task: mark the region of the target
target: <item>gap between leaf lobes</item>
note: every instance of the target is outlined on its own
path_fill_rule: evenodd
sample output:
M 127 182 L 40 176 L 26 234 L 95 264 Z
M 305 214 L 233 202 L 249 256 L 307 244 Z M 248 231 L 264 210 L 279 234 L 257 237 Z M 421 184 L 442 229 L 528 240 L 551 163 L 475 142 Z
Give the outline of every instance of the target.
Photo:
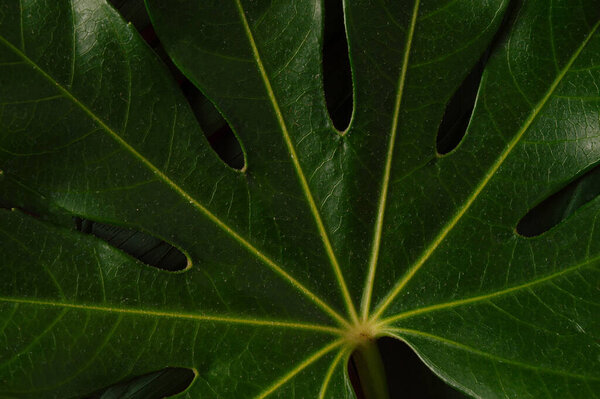
M 442 230 L 441 234 L 435 242 L 433 247 L 424 254 L 422 261 L 417 263 L 413 273 L 409 274 L 407 279 L 401 279 L 399 288 L 390 294 L 393 294 L 384 298 L 387 301 L 377 308 L 374 315 L 370 315 L 370 310 L 371 292 L 377 263 L 378 247 L 378 242 L 373 244 L 374 249 L 371 262 L 370 263 L 373 272 L 369 271 L 369 278 L 367 283 L 368 293 L 363 299 L 365 304 L 361 303 L 361 318 L 359 321 L 356 317 L 352 301 L 347 294 L 343 276 L 340 270 L 332 250 L 326 231 L 322 237 L 325 242 L 329 255 L 341 288 L 352 319 L 348 322 L 345 317 L 340 316 L 316 296 L 310 297 L 314 301 L 318 301 L 329 314 L 333 314 L 334 318 L 343 324 L 343 329 L 329 328 L 329 332 L 340 336 L 340 338 L 313 355 L 278 382 L 279 385 L 275 385 L 267 391 L 261 397 L 266 396 L 295 375 L 294 373 L 299 372 L 310 364 L 331 351 L 339 347 L 339 351 L 332 364 L 331 372 L 349 349 L 361 347 L 371 342 L 375 338 L 390 332 L 392 329 L 387 327 L 399 318 L 392 320 L 389 318 L 380 320 L 380 316 L 384 314 L 385 309 L 392 301 L 402 288 L 426 261 L 429 256 L 441 242 L 454 225 L 467 210 L 477 196 L 484 188 L 487 183 L 487 180 L 478 186 L 474 194 L 464 206 L 458 214 L 457 220 L 452 220 L 449 228 Z M 410 43 L 415 24 L 419 1 L 420 0 L 416 0 L 411 30 L 408 36 L 407 45 L 404 62 L 399 82 L 399 86 L 395 116 L 392 130 L 387 162 L 391 164 L 391 156 L 393 152 L 393 143 L 396 132 L 397 125 L 397 114 L 400 104 L 404 77 L 410 51 Z M 262 74 L 264 80 L 265 86 L 270 93 L 273 105 L 278 111 L 278 106 L 266 74 L 259 57 L 257 47 L 253 40 L 248 23 L 245 19 L 244 12 L 241 8 L 241 1 L 235 0 L 240 9 L 240 14 L 248 35 L 255 54 L 259 69 Z M 305 194 L 307 195 L 309 202 L 314 202 L 305 180 L 293 147 L 289 139 L 283 118 L 280 112 L 277 112 L 290 154 L 300 178 L 301 183 L 304 183 Z M 523 128 L 517 136 L 516 142 L 511 142 L 507 152 L 502 154 L 498 161 L 485 177 L 492 176 L 502 162 L 527 129 L 539 111 L 544 105 L 543 100 L 538 106 L 534 107 L 532 117 L 527 119 Z M 380 212 L 381 222 L 377 222 L 380 237 L 381 231 L 381 227 L 385 210 L 385 196 L 389 179 L 389 169 L 386 164 L 386 171 L 384 174 L 384 188 L 381 198 Z M 262 254 L 248 242 L 238 236 L 225 225 L 224 226 L 218 225 L 239 241 L 255 255 L 260 257 Z M 318 209 L 311 207 L 311 211 L 315 211 L 314 215 L 321 234 L 324 230 L 318 211 Z M 286 272 L 263 255 L 269 265 L 281 274 Z M 142 155 L 137 153 L 135 149 L 130 148 L 135 155 L 148 165 L 153 166 Z M 109 133 L 114 134 L 115 138 L 122 144 L 129 146 L 125 141 L 118 136 L 117 132 L 113 132 L 108 128 Z M 179 189 L 178 194 L 187 195 L 175 182 L 171 182 L 174 189 Z M 550 96 L 553 90 L 561 79 L 559 79 L 551 86 L 548 96 Z M 423 309 L 422 313 L 437 310 L 432 307 Z M 454 305 L 459 305 L 465 303 L 470 303 L 468 299 L 464 301 L 459 301 Z M 2 301 L 10 302 L 11 298 L 1 298 Z M 83 106 L 85 112 L 89 111 L 91 117 L 93 112 Z M 69 304 L 56 304 L 59 306 L 69 307 Z M 331 373 L 327 373 L 326 383 L 331 376 Z M 312 326 L 315 327 L 325 327 L 321 329 L 324 331 L 329 327 L 321 326 Z M 321 392 L 321 396 L 324 396 L 326 389 Z M 103 123 L 97 118 L 94 119 L 101 124 Z M 99 306 L 97 310 L 105 311 L 107 309 L 100 309 Z M 155 170 L 155 173 L 161 173 L 160 170 Z M 160 316 L 171 317 L 171 315 L 160 315 Z M 403 317 L 409 317 L 409 314 L 404 314 Z M 296 289 L 304 287 L 296 285 Z M 293 328 L 301 328 L 298 324 Z M 76 103 L 77 99 L 71 96 Z M 284 323 L 279 323 L 281 328 Z M 193 203 L 192 198 L 189 203 Z M 211 320 L 207 316 L 206 320 Z M 214 321 L 218 321 L 215 316 Z M 594 31 L 598 26 L 596 24 Z M 417 314 L 419 310 L 413 313 Z M 232 320 L 229 322 L 238 322 Z M 2 171 L 0 169 L 0 176 Z M 203 206 L 198 204 L 201 208 Z M 295 282 L 295 280 L 290 281 Z

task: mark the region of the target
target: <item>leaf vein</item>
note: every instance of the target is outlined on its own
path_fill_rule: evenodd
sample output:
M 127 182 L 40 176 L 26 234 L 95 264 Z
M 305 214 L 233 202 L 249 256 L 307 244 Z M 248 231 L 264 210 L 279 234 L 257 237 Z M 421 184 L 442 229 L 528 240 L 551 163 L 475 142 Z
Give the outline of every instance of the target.
M 81 109 L 117 142 L 139 160 L 165 183 L 198 210 L 218 227 L 245 248 L 252 254 L 302 293 L 316 304 L 323 310 L 342 324 L 348 324 L 344 319 L 320 298 L 288 273 L 258 249 L 231 228 L 206 208 L 140 153 L 119 135 L 102 120 L 51 76 L 42 69 L 22 52 L 0 35 L 0 43 L 12 51 L 30 65 L 40 74 L 57 88 L 61 92 Z
M 578 272 L 584 267 L 593 265 L 600 260 L 600 256 L 594 258 L 560 271 L 520 285 L 515 286 L 502 290 L 487 294 L 477 296 L 429 306 L 404 312 L 383 320 L 384 323 L 389 323 L 417 315 L 459 306 L 486 301 L 525 289 L 531 289 L 531 287 L 547 282 L 572 272 Z
M 340 329 L 333 327 L 322 325 L 299 322 L 277 320 L 261 319 L 252 319 L 240 317 L 235 317 L 190 313 L 184 313 L 173 311 L 161 311 L 139 308 L 135 309 L 131 308 L 114 307 L 106 305 L 81 304 L 24 298 L 6 297 L 0 297 L 0 302 L 30 305 L 65 308 L 66 309 L 74 309 L 112 313 L 123 315 L 132 315 L 159 318 L 166 318 L 201 321 L 216 322 L 260 326 L 306 330 L 310 330 L 339 335 L 343 333 Z
M 368 318 L 376 269 L 380 250 L 380 246 L 388 192 L 394 150 L 398 125 L 400 109 L 404 90 L 413 37 L 415 29 L 420 2 L 420 0 L 415 0 L 410 26 L 407 35 L 405 49 L 401 68 L 398 80 L 398 86 L 391 127 L 385 166 L 381 186 L 381 190 L 370 259 L 368 269 L 368 273 L 365 285 L 363 297 L 361 303 L 361 313 L 364 321 Z
M 285 143 L 295 170 L 315 221 L 324 246 L 332 266 L 346 306 L 349 313 L 353 320 L 357 320 L 356 311 L 331 243 L 309 185 L 301 166 L 284 118 L 261 57 L 243 7 L 240 0 L 236 0 L 237 9 L 246 35 L 252 50 L 257 67 L 271 103 L 282 132 Z
M 343 341 L 341 340 L 336 340 L 315 353 L 306 359 L 297 366 L 274 383 L 268 388 L 256 397 L 255 399 L 263 399 L 271 394 L 294 377 L 303 370 L 337 347 L 342 345 Z
M 508 144 L 505 149 L 500 155 L 464 203 L 417 260 L 408 270 L 395 286 L 383 300 L 372 318 L 376 319 L 383 313 L 412 278 L 425 263 L 450 232 L 466 213 L 506 159 L 535 120 L 555 91 L 570 68 L 593 36 L 600 25 L 600 20 L 593 28 L 582 43 L 576 50 L 566 65 L 552 83 L 544 96 L 533 109 L 515 136 Z

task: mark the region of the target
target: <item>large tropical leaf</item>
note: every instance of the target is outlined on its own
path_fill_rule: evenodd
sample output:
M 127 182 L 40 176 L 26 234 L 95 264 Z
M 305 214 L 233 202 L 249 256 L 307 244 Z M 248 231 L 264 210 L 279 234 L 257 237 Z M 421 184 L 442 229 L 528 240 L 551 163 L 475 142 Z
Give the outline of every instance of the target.
M 323 9 L 320 0 L 276 1 L 146 1 L 155 28 L 174 61 L 224 115 L 244 147 L 245 166 L 240 172 L 225 165 L 210 148 L 185 100 L 158 58 L 104 0 L 1 0 L 0 5 L 0 155 L 3 203 L 13 202 L 26 211 L 0 211 L 0 307 L 0 396 L 12 398 L 80 398 L 105 386 L 167 367 L 191 367 L 197 376 L 182 398 L 352 397 L 345 368 L 349 354 L 367 340 L 386 335 L 406 341 L 441 378 L 473 396 L 488 398 L 595 397 L 600 390 L 598 297 L 600 238 L 595 222 L 600 203 L 596 198 L 547 232 L 533 237 L 519 236 L 515 227 L 528 211 L 600 161 L 600 8 L 597 0 L 465 0 L 345 1 L 344 8 L 354 89 L 354 113 L 348 130 L 338 133 L 328 116 L 322 88 L 321 55 Z M 74 216 L 142 231 L 177 247 L 189 258 L 183 272 L 169 272 L 145 265 L 102 240 L 71 229 L 65 221 Z M 441 157 L 436 151 L 436 135 L 448 101 L 491 42 L 506 14 L 507 26 L 485 68 L 466 136 L 455 150 Z

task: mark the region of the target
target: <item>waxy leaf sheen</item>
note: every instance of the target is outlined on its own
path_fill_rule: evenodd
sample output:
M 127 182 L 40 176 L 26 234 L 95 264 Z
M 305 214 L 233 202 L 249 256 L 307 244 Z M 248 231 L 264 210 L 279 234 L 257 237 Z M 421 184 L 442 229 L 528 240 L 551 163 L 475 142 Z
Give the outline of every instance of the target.
M 600 396 L 600 321 L 599 315 L 600 199 L 595 198 L 548 231 L 533 237 L 520 236 L 515 227 L 527 212 L 600 162 L 600 5 L 598 0 L 344 0 L 344 11 L 353 84 L 354 110 L 348 129 L 337 132 L 328 115 L 322 80 L 323 1 L 319 0 L 146 0 L 146 5 L 159 38 L 178 67 L 211 100 L 233 129 L 244 151 L 245 165 L 240 171 L 227 166 L 211 149 L 178 86 L 157 56 L 105 0 L 0 0 L 0 192 L 3 202 L 20 209 L 0 210 L 0 398 L 79 398 L 115 383 L 169 367 L 192 368 L 196 378 L 180 398 L 354 398 L 345 367 L 352 351 L 364 341 L 388 335 L 404 341 L 446 382 L 473 396 L 484 398 L 591 398 Z M 120 226 L 147 233 L 180 249 L 188 259 L 187 269 L 173 273 L 147 265 L 98 238 L 75 230 L 69 223 L 75 217 Z M 448 101 L 493 41 L 466 134 L 456 148 L 444 155 L 436 153 L 436 136 Z

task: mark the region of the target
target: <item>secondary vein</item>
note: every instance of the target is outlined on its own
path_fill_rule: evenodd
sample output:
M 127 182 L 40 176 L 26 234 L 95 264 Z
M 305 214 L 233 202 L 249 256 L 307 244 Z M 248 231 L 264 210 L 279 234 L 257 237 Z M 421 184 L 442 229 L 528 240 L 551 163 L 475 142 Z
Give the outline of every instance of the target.
M 330 366 L 327 371 L 320 390 L 319 395 L 319 399 L 324 399 L 330 382 L 334 372 L 341 360 L 343 356 L 347 354 L 347 350 L 340 350 L 339 352 L 333 360 Z
M 318 331 L 338 335 L 344 334 L 342 330 L 329 326 L 290 321 L 263 319 L 252 319 L 241 317 L 234 317 L 215 315 L 175 312 L 177 311 L 162 311 L 146 309 L 123 308 L 105 305 L 98 305 L 74 303 L 24 298 L 0 297 L 0 302 L 28 305 L 32 305 L 72 309 L 120 314 L 161 318 L 167 318 L 224 323 L 283 328 Z
M 315 353 L 302 362 L 296 367 L 282 377 L 273 384 L 259 395 L 254 398 L 257 399 L 263 399 L 271 394 L 295 376 L 307 367 L 315 362 L 325 355 L 333 350 L 337 347 L 341 346 L 343 342 L 342 340 L 336 340 Z
M 570 59 L 552 83 L 543 98 L 534 107 L 525 121 L 523 125 L 481 180 L 472 193 L 445 226 L 441 230 L 432 242 L 398 282 L 381 303 L 372 318 L 376 320 L 381 315 L 412 278 L 432 255 L 437 248 L 465 214 L 478 197 L 483 190 L 532 124 L 553 94 L 566 74 L 594 34 L 600 24 L 600 20 L 592 29 L 580 46 L 576 50 Z
M 401 313 L 383 320 L 381 322 L 388 325 L 396 321 L 418 315 L 455 307 L 486 301 L 509 294 L 524 290 L 543 283 L 552 281 L 554 279 L 569 273 L 580 270 L 582 268 L 600 260 L 600 255 L 573 266 L 526 283 L 511 287 L 505 289 L 490 293 L 469 298 L 461 299 L 412 310 Z
M 245 248 L 252 254 L 279 275 L 286 280 L 308 298 L 328 314 L 345 326 L 347 323 L 344 318 L 335 311 L 314 293 L 286 272 L 278 265 L 217 217 L 177 184 L 133 147 L 102 120 L 51 76 L 47 73 L 22 52 L 3 37 L 0 35 L 0 42 L 12 51 L 54 86 L 85 113 L 118 143 L 122 146 L 140 161 L 166 184 L 223 231 Z
M 400 108 L 402 100 L 414 32 L 416 24 L 420 0 L 416 0 L 414 5 L 410 27 L 408 31 L 402 65 L 398 81 L 398 86 L 392 122 L 384 172 L 381 186 L 381 190 L 378 209 L 373 241 L 368 273 L 361 303 L 361 315 L 363 320 L 368 319 L 376 269 L 380 250 L 380 246 L 388 192 L 394 150 L 398 125 Z
M 354 321 L 358 320 L 357 314 L 339 264 L 315 201 L 306 178 L 299 162 L 297 154 L 281 110 L 259 52 L 243 8 L 240 0 L 236 0 L 237 7 L 244 30 L 250 45 L 260 74 L 270 101 L 272 105 L 293 165 L 315 221 L 321 238 L 327 254 L 332 266 L 346 306 L 349 313 Z

